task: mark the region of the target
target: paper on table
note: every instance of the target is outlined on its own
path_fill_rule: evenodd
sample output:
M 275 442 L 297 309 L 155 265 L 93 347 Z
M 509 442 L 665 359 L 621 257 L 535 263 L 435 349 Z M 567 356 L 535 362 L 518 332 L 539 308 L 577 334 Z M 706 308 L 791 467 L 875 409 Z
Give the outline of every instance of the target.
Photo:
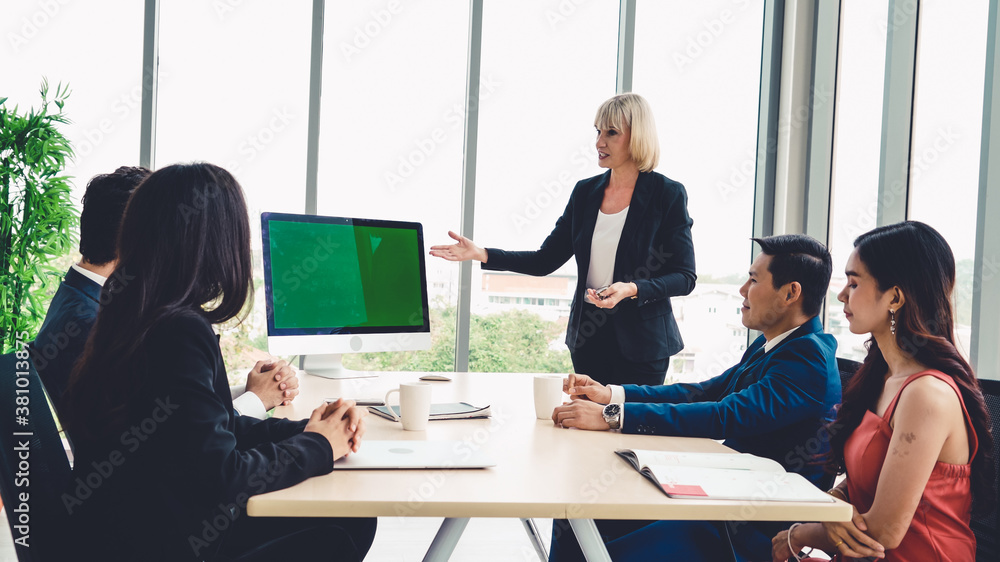
M 708 453 L 676 453 L 660 451 L 634 450 L 618 450 L 617 454 L 627 461 L 644 476 L 654 482 L 664 493 L 673 498 L 694 498 L 727 500 L 833 502 L 833 498 L 817 488 L 801 475 L 785 472 L 781 465 L 773 460 L 748 454 Z

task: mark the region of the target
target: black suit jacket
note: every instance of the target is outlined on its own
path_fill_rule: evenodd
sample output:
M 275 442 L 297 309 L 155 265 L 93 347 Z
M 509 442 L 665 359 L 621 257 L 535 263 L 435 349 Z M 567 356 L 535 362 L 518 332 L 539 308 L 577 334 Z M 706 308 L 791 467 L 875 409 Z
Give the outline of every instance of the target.
M 58 403 L 67 385 L 70 374 L 77 359 L 81 357 L 90 332 L 95 322 L 98 311 L 101 286 L 72 268 L 67 273 L 51 302 L 44 321 L 36 339 L 29 346 L 33 361 L 51 399 Z
M 219 343 L 209 323 L 193 310 L 189 315 L 161 321 L 151 329 L 140 351 L 144 367 L 132 375 L 142 389 L 127 406 L 127 426 L 111 434 L 90 440 L 74 434 L 76 459 L 73 484 L 63 500 L 83 543 L 90 551 L 80 559 L 175 560 L 211 559 L 235 521 L 246 517 L 246 500 L 252 495 L 289 487 L 312 476 L 329 473 L 334 467 L 330 444 L 321 434 L 303 432 L 305 423 L 273 418 L 262 420 L 235 415 Z
M 634 361 L 648 361 L 665 358 L 681 350 L 683 342 L 672 313 L 670 297 L 689 294 L 693 290 L 696 278 L 694 253 L 691 232 L 692 221 L 687 212 L 687 194 L 681 184 L 654 172 L 639 173 L 617 250 L 614 269 L 614 281 L 635 282 L 639 298 L 624 300 L 609 312 L 584 303 L 592 240 L 598 214 L 610 176 L 609 172 L 577 182 L 563 214 L 539 249 L 534 251 L 507 251 L 489 248 L 487 262 L 482 264 L 483 269 L 511 271 L 539 276 L 550 274 L 576 255 L 578 280 L 567 329 L 566 343 L 571 351 L 578 349 L 597 326 L 613 321 L 622 355 Z

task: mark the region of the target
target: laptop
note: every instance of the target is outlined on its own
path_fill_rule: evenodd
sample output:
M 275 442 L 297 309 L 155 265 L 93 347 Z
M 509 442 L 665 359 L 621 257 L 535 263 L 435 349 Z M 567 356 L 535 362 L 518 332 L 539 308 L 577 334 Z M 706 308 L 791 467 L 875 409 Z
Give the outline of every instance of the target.
M 455 469 L 484 468 L 496 466 L 496 462 L 481 448 L 475 448 L 468 443 L 457 440 L 435 441 L 424 441 L 362 440 L 361 450 L 335 462 L 334 470 L 387 469 Z

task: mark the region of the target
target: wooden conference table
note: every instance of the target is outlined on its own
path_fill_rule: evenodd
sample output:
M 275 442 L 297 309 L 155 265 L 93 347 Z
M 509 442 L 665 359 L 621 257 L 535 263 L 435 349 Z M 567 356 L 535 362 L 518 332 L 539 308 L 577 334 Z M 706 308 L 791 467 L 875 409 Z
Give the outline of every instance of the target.
M 485 449 L 498 465 L 488 469 L 338 471 L 308 480 L 290 488 L 252 497 L 248 504 L 249 516 L 348 516 L 357 517 L 402 516 L 446 518 L 424 560 L 447 560 L 470 517 L 496 517 L 569 519 L 589 561 L 610 559 L 592 520 L 598 519 L 813 521 L 849 521 L 853 511 L 847 503 L 809 503 L 670 499 L 613 452 L 619 448 L 632 448 L 698 452 L 732 452 L 711 439 L 622 434 L 616 431 L 588 431 L 561 429 L 548 420 L 536 420 L 533 404 L 533 374 L 445 373 L 452 382 L 432 382 L 432 403 L 466 401 L 478 406 L 491 404 L 492 419 L 431 421 L 426 431 L 404 431 L 400 424 L 369 414 L 365 440 L 459 440 L 463 447 Z M 349 398 L 381 398 L 400 383 L 416 381 L 422 373 L 382 373 L 376 378 L 333 380 L 300 374 L 300 394 L 291 406 L 277 408 L 275 415 L 304 420 L 324 398 L 342 396 Z

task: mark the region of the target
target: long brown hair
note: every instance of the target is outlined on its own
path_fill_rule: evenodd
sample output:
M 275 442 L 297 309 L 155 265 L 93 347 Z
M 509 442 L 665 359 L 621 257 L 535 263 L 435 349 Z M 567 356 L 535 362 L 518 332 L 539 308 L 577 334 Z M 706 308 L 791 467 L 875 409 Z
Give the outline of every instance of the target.
M 858 237 L 854 243 L 859 258 L 877 282 L 879 291 L 886 291 L 897 285 L 906 294 L 906 303 L 896 313 L 896 342 L 902 350 L 921 364 L 949 375 L 957 384 L 978 440 L 978 450 L 971 462 L 971 485 L 976 513 L 990 509 L 994 500 L 991 424 L 980 387 L 971 367 L 955 347 L 953 312 L 951 298 L 955 282 L 955 260 L 949 245 L 935 229 L 921 222 L 907 221 L 874 229 Z M 833 427 L 841 428 L 831 436 L 831 451 L 828 469 L 844 472 L 844 449 L 846 440 L 858 426 L 867 410 L 875 410 L 889 368 L 873 336 L 866 343 L 868 353 L 862 365 L 843 391 L 843 400 Z
M 150 328 L 166 318 L 187 314 L 200 315 L 211 323 L 220 323 L 239 315 L 252 292 L 252 270 L 249 217 L 241 187 L 228 171 L 207 163 L 168 166 L 153 173 L 135 190 L 126 207 L 118 239 L 118 265 L 101 292 L 101 308 L 83 354 L 74 369 L 61 408 L 70 436 L 98 437 L 125 425 L 128 403 L 144 386 L 143 351 Z

